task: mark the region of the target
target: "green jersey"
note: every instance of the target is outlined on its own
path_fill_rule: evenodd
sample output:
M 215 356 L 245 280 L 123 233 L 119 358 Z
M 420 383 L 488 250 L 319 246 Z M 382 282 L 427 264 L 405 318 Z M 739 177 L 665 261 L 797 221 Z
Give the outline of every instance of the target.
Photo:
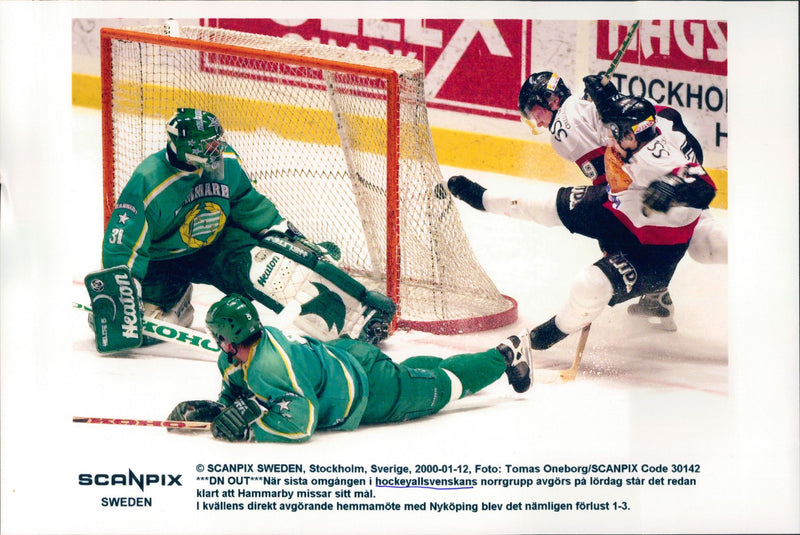
M 282 218 L 273 203 L 254 189 L 235 151 L 229 147 L 224 152 L 222 169 L 214 172 L 202 169 L 184 170 L 172 164 L 165 149 L 146 158 L 136 169 L 120 195 L 105 232 L 102 253 L 103 268 L 127 264 L 133 276 L 140 280 L 144 278 L 150 261 L 165 260 L 188 255 L 214 242 L 227 225 L 233 225 L 253 235 L 281 222 Z
M 351 430 L 358 427 L 366 407 L 369 394 L 368 378 L 363 368 L 351 354 L 335 346 L 310 339 L 288 336 L 277 329 L 268 326 L 262 328 L 262 338 L 251 349 L 246 363 L 229 364 L 227 355 L 222 352 L 217 363 L 223 378 L 219 402 L 227 406 L 237 397 L 254 397 L 267 412 L 250 425 L 253 439 L 260 442 L 296 442 L 308 440 L 316 429 L 332 429 Z

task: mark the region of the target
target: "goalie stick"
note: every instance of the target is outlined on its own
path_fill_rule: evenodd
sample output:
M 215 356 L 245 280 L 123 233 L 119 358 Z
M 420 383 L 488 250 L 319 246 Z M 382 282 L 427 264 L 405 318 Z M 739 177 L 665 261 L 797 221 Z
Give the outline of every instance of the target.
M 157 319 L 145 317 L 143 320 L 143 330 L 146 336 L 168 342 L 179 343 L 203 349 L 210 352 L 218 353 L 219 349 L 214 339 L 204 333 L 172 323 L 162 321 Z M 93 312 L 90 306 L 75 302 L 71 305 L 77 309 L 87 312 Z
M 93 417 L 73 417 L 73 423 L 82 423 L 101 424 L 118 425 L 139 426 L 160 427 L 170 429 L 199 430 L 208 430 L 211 426 L 210 422 L 189 421 L 153 420 L 113 418 Z
M 146 336 L 168 342 L 178 343 L 200 348 L 216 354 L 220 351 L 214 339 L 203 332 L 153 318 L 143 317 L 143 330 Z M 283 329 L 289 326 L 301 313 L 301 305 L 296 299 L 289 302 L 270 324 L 275 327 Z M 90 306 L 76 302 L 72 302 L 73 308 L 91 313 L 92 309 Z

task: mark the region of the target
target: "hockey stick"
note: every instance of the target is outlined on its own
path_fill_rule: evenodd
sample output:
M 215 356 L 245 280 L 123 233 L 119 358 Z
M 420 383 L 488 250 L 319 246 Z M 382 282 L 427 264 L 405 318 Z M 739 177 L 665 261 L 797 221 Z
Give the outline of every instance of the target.
M 632 40 L 634 35 L 642 20 L 636 20 L 630 28 L 626 36 L 608 67 L 600 80 L 601 86 L 606 86 L 610 81 L 610 77 L 616 69 L 621 60 L 628 48 Z M 585 100 L 592 101 L 591 98 L 585 90 L 583 98 Z
M 159 427 L 171 429 L 200 430 L 208 430 L 211 426 L 210 422 L 189 421 L 151 420 L 112 418 L 90 417 L 73 417 L 73 423 L 83 423 L 102 424 L 119 425 L 140 426 Z
M 558 370 L 559 377 L 565 382 L 570 382 L 575 380 L 591 327 L 591 322 L 582 329 L 572 366 L 568 369 Z M 642 20 L 636 20 L 631 26 L 625 38 L 620 46 L 606 71 L 601 79 L 602 86 L 608 84 L 611 76 L 616 69 L 623 56 L 627 50 Z
M 570 368 L 558 371 L 560 378 L 565 382 L 570 382 L 575 380 L 580 364 L 587 341 L 591 326 L 591 322 L 582 329 L 572 366 Z
M 636 20 L 632 25 L 609 66 L 601 80 L 601 84 L 605 85 L 609 82 L 611 74 L 615 71 L 624 54 L 627 50 L 631 42 L 633 37 L 641 22 L 641 20 Z
M 549 369 L 534 369 L 533 374 L 534 380 L 538 379 L 544 383 L 560 383 L 573 382 L 576 378 L 591 327 L 590 323 L 582 329 L 571 368 L 553 370 Z
M 153 318 L 144 317 L 142 322 L 145 335 L 150 337 L 169 342 L 175 342 L 203 349 L 211 352 L 218 353 L 219 349 L 214 339 L 202 332 Z M 72 304 L 74 308 L 88 312 L 92 312 L 91 307 L 74 301 Z

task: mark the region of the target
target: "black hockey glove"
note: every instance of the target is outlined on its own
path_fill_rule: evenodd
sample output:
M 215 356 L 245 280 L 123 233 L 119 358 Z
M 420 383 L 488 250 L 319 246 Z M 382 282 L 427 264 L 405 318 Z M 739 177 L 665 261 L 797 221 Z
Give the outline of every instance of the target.
M 447 186 L 452 195 L 465 202 L 473 208 L 484 211 L 485 210 L 482 199 L 483 194 L 487 189 L 475 182 L 474 182 L 463 176 L 458 175 L 448 178 Z
M 645 216 L 649 215 L 652 211 L 661 212 L 667 212 L 675 200 L 677 195 L 677 184 L 663 181 L 655 181 L 650 184 L 646 190 L 642 199 L 643 207 L 642 211 Z
M 610 104 L 620 97 L 620 93 L 612 82 L 608 81 L 605 85 L 602 85 L 603 73 L 596 75 L 590 75 L 583 78 L 585 86 L 584 99 L 593 101 L 602 120 L 605 112 Z
M 250 435 L 250 424 L 257 419 L 261 417 L 262 411 L 258 403 L 252 398 L 237 398 L 232 404 L 223 410 L 213 421 L 211 427 L 212 435 L 217 438 L 229 441 L 245 441 L 249 439 Z
M 610 100 L 619 95 L 619 92 L 613 83 L 609 81 L 605 84 L 601 83 L 604 77 L 603 73 L 595 75 L 590 75 L 583 78 L 583 81 L 585 85 L 585 93 L 592 101 L 597 102 Z
M 663 178 L 650 184 L 643 195 L 643 213 L 646 217 L 652 211 L 665 212 L 673 206 L 687 206 L 702 209 L 707 208 L 717 193 L 715 188 L 700 177 L 706 173 L 700 165 L 689 164 L 676 175 L 668 175 Z
M 219 415 L 224 406 L 218 402 L 205 400 L 181 401 L 169 414 L 166 420 L 173 421 L 192 421 L 209 422 L 213 421 L 215 417 Z
M 389 337 L 389 329 L 397 310 L 397 306 L 388 296 L 376 291 L 366 291 L 360 302 L 367 307 L 363 315 L 368 318 L 366 323 L 362 329 L 358 339 L 376 345 Z

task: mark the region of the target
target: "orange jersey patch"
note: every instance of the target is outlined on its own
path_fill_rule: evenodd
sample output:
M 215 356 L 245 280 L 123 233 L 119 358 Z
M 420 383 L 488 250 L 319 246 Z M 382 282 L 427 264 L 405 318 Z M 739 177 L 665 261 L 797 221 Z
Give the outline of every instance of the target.
M 623 163 L 618 153 L 613 147 L 609 146 L 606 150 L 604 158 L 606 177 L 611 193 L 616 193 L 627 190 L 632 182 L 632 178 L 623 168 Z

